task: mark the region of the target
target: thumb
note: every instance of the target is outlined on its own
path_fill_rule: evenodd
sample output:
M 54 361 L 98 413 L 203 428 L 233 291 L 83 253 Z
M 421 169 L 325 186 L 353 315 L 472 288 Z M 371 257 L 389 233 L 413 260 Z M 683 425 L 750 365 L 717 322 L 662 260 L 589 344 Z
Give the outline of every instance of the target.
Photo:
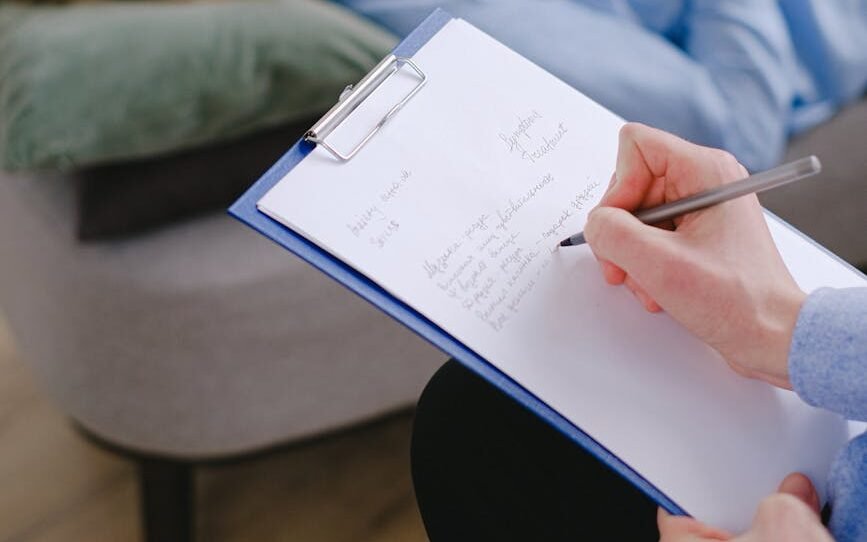
M 820 505 L 818 493 L 808 477 L 800 473 L 792 473 L 785 478 L 780 485 L 778 491 L 787 494 L 794 496 L 809 506 L 816 514 L 820 514 Z
M 725 531 L 711 527 L 700 522 L 691 517 L 670 515 L 660 507 L 657 513 L 657 523 L 660 536 L 660 542 L 699 542 L 726 541 L 731 539 L 731 535 Z
M 586 240 L 597 257 L 609 261 L 622 269 L 640 283 L 644 283 L 648 277 L 648 273 L 659 267 L 660 258 L 668 252 L 671 242 L 671 232 L 643 224 L 633 215 L 626 210 L 614 207 L 598 207 L 589 214 L 584 232 Z

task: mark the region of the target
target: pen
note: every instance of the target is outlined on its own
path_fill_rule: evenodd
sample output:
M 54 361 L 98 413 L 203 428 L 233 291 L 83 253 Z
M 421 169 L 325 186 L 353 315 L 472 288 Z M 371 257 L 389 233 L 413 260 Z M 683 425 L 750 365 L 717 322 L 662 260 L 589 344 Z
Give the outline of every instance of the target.
M 790 183 L 816 174 L 821 171 L 821 164 L 817 156 L 809 156 L 745 178 L 675 201 L 652 208 L 643 210 L 634 215 L 644 224 L 655 224 L 668 220 L 746 195 L 763 191 Z M 586 242 L 582 231 L 561 241 L 559 246 L 565 247 L 583 244 Z

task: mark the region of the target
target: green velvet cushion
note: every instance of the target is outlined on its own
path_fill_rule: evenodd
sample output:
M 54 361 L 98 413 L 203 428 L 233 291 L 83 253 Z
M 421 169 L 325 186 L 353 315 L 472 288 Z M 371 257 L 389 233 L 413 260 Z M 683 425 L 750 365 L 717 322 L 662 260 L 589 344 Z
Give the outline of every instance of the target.
M 395 41 L 392 36 L 336 6 L 317 0 L 287 0 L 183 4 L 147 3 L 92 4 L 43 7 L 0 4 L 0 166 L 7 169 L 70 168 L 160 154 L 235 138 L 260 129 L 308 118 L 329 108 L 345 84 L 356 81 L 388 51 Z

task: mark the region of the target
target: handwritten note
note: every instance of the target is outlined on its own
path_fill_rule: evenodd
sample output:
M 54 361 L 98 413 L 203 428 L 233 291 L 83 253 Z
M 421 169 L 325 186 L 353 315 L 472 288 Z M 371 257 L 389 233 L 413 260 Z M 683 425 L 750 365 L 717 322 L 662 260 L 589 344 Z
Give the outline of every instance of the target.
M 605 286 L 589 248 L 555 249 L 560 239 L 582 230 L 589 211 L 599 200 L 614 167 L 620 119 L 462 21 L 451 21 L 414 58 L 428 76 L 428 85 L 349 163 L 338 163 L 323 149 L 316 149 L 259 202 L 260 209 L 335 255 L 423 314 L 567 418 L 686 509 L 703 520 L 734 530 L 747 525 L 756 505 L 789 471 L 801 470 L 822 480 L 831 459 L 850 431 L 842 420 L 804 405 L 795 395 L 734 375 L 717 355 L 664 315 L 646 315 L 624 289 Z M 820 254 L 784 227 L 772 221 L 772 229 L 803 287 L 810 289 L 833 280 L 836 285 L 859 284 L 861 279 Z M 413 81 L 396 77 L 373 95 L 377 110 L 400 99 Z M 379 120 L 366 103 L 353 114 L 370 123 Z M 812 251 L 809 265 L 798 265 L 805 251 Z

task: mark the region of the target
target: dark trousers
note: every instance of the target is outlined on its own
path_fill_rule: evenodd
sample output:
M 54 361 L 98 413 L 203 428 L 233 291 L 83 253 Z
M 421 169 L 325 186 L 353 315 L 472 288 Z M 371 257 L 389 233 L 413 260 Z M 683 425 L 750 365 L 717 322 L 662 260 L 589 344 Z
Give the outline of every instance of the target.
M 412 467 L 414 484 L 423 521 L 432 542 L 478 541 L 650 541 L 658 539 L 655 521 L 656 505 L 627 482 L 577 445 L 482 379 L 453 360 L 445 364 L 429 382 L 419 401 L 412 440 Z

